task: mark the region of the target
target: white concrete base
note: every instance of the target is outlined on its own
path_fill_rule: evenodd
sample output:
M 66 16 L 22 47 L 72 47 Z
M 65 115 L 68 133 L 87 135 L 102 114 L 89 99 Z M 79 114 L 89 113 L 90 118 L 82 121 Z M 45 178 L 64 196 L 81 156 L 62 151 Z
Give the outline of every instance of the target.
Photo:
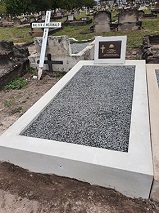
M 94 41 L 92 42 L 88 45 L 83 50 L 76 54 L 72 54 L 71 52 L 71 48 L 69 40 L 69 38 L 65 36 L 49 36 L 48 39 L 46 51 L 46 56 L 49 52 L 51 54 L 52 58 L 52 60 L 57 61 L 63 61 L 63 64 L 53 64 L 52 66 L 54 71 L 63 71 L 67 72 L 71 69 L 81 60 L 93 60 L 94 58 Z M 35 43 L 36 53 L 33 54 L 28 57 L 30 64 L 31 67 L 39 69 L 38 68 L 39 64 L 38 66 L 37 62 L 40 58 L 41 48 L 42 38 L 40 37 L 35 39 L 36 41 Z M 44 64 L 43 70 L 48 70 L 48 65 L 46 65 Z M 48 59 L 46 58 L 45 58 L 46 60 Z M 60 39 L 60 43 L 59 41 Z
M 91 65 L 98 66 L 98 64 L 94 65 L 94 61 L 81 61 L 70 71 L 50 90 L 14 124 L 0 137 L 0 160 L 10 162 L 35 172 L 48 173 L 52 173 L 63 176 L 69 177 L 88 182 L 92 184 L 107 187 L 114 188 L 127 196 L 136 197 L 148 198 L 150 193 L 153 177 L 153 173 L 150 138 L 149 121 L 148 108 L 145 61 L 126 61 L 125 65 L 135 65 L 136 67 L 132 111 L 130 132 L 129 149 L 128 153 L 109 150 L 105 149 L 67 143 L 42 139 L 28 137 L 20 135 L 21 131 L 32 122 L 45 107 L 67 83 L 79 70 L 84 65 Z M 105 64 L 100 65 L 101 66 L 110 66 Z
M 151 199 L 152 199 L 159 202 L 159 90 L 157 82 L 155 70 L 158 69 L 159 71 L 159 64 L 147 64 L 147 77 L 148 87 L 149 107 L 150 116 L 151 134 L 152 150 L 153 162 L 154 176 L 154 180 L 151 193 Z

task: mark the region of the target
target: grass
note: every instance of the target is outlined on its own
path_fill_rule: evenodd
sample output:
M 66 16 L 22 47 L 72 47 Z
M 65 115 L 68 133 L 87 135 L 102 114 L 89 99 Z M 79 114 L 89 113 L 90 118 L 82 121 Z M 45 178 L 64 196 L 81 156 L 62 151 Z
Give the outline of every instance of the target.
M 8 28 L 0 28 L 0 40 L 9 40 L 15 42 L 13 43 L 29 42 L 33 41 L 33 39 L 30 35 L 29 33 L 30 29 L 31 28 L 26 27 L 22 28 L 12 27 Z
M 52 35 L 58 36 L 56 35 L 66 35 L 69 37 L 73 37 L 78 40 L 85 40 L 94 38 L 96 36 L 100 36 L 98 35 L 105 36 L 110 36 L 127 35 L 128 39 L 127 43 L 127 47 L 133 48 L 137 48 L 141 46 L 143 36 L 149 34 L 159 34 L 159 15 L 158 18 L 150 20 L 151 19 L 143 19 L 142 22 L 143 22 L 141 30 L 130 31 L 124 32 L 110 32 L 102 34 L 91 33 L 87 33 L 85 32 L 89 32 L 90 28 L 93 24 L 88 25 L 84 26 L 69 26 L 65 27 L 60 31 Z M 0 40 L 10 40 L 14 42 L 15 43 L 24 42 L 28 42 L 33 41 L 33 37 L 31 37 L 29 33 L 30 29 L 26 27 L 22 28 L 18 28 L 14 27 L 15 28 L 0 28 Z M 75 17 L 78 19 L 85 16 L 85 12 Z M 62 21 L 60 20 L 55 20 L 58 21 Z M 113 18 L 114 14 L 112 14 Z M 65 18 L 62 19 L 65 20 Z

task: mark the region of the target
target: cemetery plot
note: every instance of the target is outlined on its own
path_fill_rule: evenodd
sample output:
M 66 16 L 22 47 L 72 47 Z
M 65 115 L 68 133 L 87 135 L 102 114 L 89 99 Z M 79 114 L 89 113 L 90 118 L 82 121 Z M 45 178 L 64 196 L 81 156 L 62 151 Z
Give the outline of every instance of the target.
M 149 198 L 153 178 L 152 157 L 151 153 L 150 134 L 148 108 L 145 61 L 128 61 L 123 65 L 118 65 L 115 69 L 115 65 L 95 65 L 93 61 L 80 61 L 77 65 L 70 70 L 65 76 L 11 127 L 0 137 L 0 161 L 9 161 L 15 164 L 35 172 L 52 173 L 63 176 L 69 177 L 88 182 L 91 184 L 114 188 L 126 195 L 133 197 Z M 38 118 L 46 110 L 48 114 L 49 106 L 53 107 L 54 103 L 59 101 L 58 96 L 61 96 L 60 104 L 65 105 L 70 121 L 76 121 L 71 124 L 72 133 L 75 125 L 83 124 L 82 116 L 88 117 L 90 112 L 93 116 L 97 117 L 100 112 L 99 120 L 105 118 L 103 111 L 108 109 L 109 113 L 106 121 L 118 123 L 118 118 L 123 119 L 119 125 L 121 129 L 125 128 L 123 132 L 126 136 L 128 142 L 126 146 L 123 146 L 123 135 L 118 136 L 116 128 L 111 132 L 114 136 L 113 145 L 119 143 L 116 150 L 104 147 L 85 145 L 65 142 L 64 138 L 58 142 L 59 138 L 51 139 L 52 140 L 21 135 L 21 133 L 30 128 Z M 102 121 L 98 127 L 92 122 L 88 130 L 92 141 L 94 136 L 101 135 L 96 131 L 96 135 L 91 131 L 97 128 L 101 131 L 103 136 L 108 136 Z M 71 113 L 72 107 L 80 110 L 81 120 L 75 120 Z M 64 108 L 61 115 L 55 114 L 54 120 L 59 120 L 63 114 L 61 126 L 65 126 L 66 113 Z M 65 99 L 66 89 L 70 91 L 70 97 L 67 92 L 70 104 L 74 102 L 74 106 L 67 107 L 67 103 Z M 93 99 L 89 104 L 81 99 L 81 95 L 86 97 L 90 93 Z M 115 98 L 111 98 L 115 95 L 115 90 L 122 94 L 117 96 L 125 98 L 118 99 L 112 104 Z M 123 110 L 129 109 L 124 118 L 124 120 L 118 113 Z M 57 126 L 53 124 L 47 133 L 50 136 Z M 106 92 L 104 86 L 109 90 L 110 99 L 103 98 Z M 76 83 L 72 85 L 71 90 L 69 87 L 74 80 L 78 81 L 80 87 L 76 87 Z M 72 90 L 76 90 L 80 89 L 79 93 L 71 97 Z M 87 127 L 86 124 L 85 129 L 79 128 L 81 137 Z M 111 117 L 111 113 L 110 109 L 119 112 Z M 97 106 L 92 104 L 98 104 L 102 111 L 96 110 Z M 99 77 L 101 72 L 102 77 L 100 81 L 96 72 L 99 72 Z M 87 86 L 85 79 L 91 79 Z M 113 126 L 105 123 L 107 129 Z M 73 140 L 80 137 L 78 132 Z M 93 75 L 98 80 L 96 81 L 92 80 Z M 89 118 L 89 122 L 98 121 Z M 103 84 L 104 77 L 108 84 Z M 87 111 L 87 107 L 81 108 L 87 106 L 91 107 Z M 54 134 L 59 136 L 59 131 Z M 110 87 L 114 89 L 112 94 Z M 45 123 L 41 130 L 45 129 Z M 63 134 L 67 135 L 67 129 Z M 59 105 L 55 106 L 56 111 Z M 86 78 L 81 78 L 82 74 Z M 73 114 L 76 115 L 76 109 Z M 85 71 L 86 66 L 88 71 Z M 109 103 L 102 103 L 107 101 Z M 94 141 L 98 143 L 97 139 Z M 93 68 L 94 70 L 88 70 Z M 125 81 L 131 81 L 128 83 Z

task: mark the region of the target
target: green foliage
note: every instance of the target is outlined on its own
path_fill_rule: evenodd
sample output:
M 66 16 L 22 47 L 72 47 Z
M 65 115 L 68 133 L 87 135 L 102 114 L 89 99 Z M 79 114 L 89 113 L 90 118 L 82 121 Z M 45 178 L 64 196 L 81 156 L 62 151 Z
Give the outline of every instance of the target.
M 5 3 L 1 2 L 0 3 L 0 14 L 5 14 L 6 12 L 6 7 Z
M 30 29 L 26 27 L 22 28 L 13 27 L 11 28 L 0 28 L 0 40 L 9 40 L 15 42 L 13 43 L 29 42 L 33 41 L 33 39 L 29 33 Z
M 20 0 L 4 0 L 6 6 L 7 12 L 8 13 L 12 15 L 19 15 L 22 13 L 28 13 L 32 12 L 47 11 L 45 10 L 60 8 L 70 10 L 74 8 L 80 8 L 83 6 L 92 7 L 96 4 L 95 0 L 59 0 Z
M 79 0 L 81 1 L 77 0 L 59 0 L 61 1 L 57 0 L 52 0 L 52 7 L 50 8 L 54 9 L 59 8 L 70 10 L 74 8 L 82 8 L 84 6 L 88 7 L 92 7 L 97 4 L 96 3 L 94 0 Z
M 23 78 L 18 78 L 10 82 L 6 85 L 5 85 L 4 89 L 6 90 L 15 89 L 19 89 L 24 88 L 27 84 L 27 80 L 26 80 Z
M 30 8 L 31 2 L 33 0 L 11 0 L 13 1 L 9 0 L 5 0 L 6 7 L 7 11 L 7 13 L 14 15 L 20 15 L 22 13 L 30 12 Z

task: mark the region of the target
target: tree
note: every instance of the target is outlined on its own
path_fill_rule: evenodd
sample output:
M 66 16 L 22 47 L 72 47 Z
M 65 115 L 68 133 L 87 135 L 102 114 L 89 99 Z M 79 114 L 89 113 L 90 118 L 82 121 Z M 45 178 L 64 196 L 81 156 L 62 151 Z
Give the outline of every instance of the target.
M 30 8 L 31 0 L 6 0 L 3 2 L 5 2 L 7 13 L 15 15 L 20 15 L 22 13 L 30 12 Z
M 0 14 L 5 14 L 6 12 L 6 6 L 4 2 L 2 0 L 0 3 Z
M 84 6 L 89 7 L 91 7 L 95 5 L 96 4 L 95 0 L 1 0 L 5 2 L 7 13 L 15 15 L 19 15 L 22 13 L 26 13 L 44 11 L 51 9 L 53 9 L 60 8 L 69 10 L 75 8 L 80 8 Z
M 32 11 L 30 12 L 33 12 L 46 11 L 51 9 L 53 0 L 31 0 L 31 7 L 30 7 Z

